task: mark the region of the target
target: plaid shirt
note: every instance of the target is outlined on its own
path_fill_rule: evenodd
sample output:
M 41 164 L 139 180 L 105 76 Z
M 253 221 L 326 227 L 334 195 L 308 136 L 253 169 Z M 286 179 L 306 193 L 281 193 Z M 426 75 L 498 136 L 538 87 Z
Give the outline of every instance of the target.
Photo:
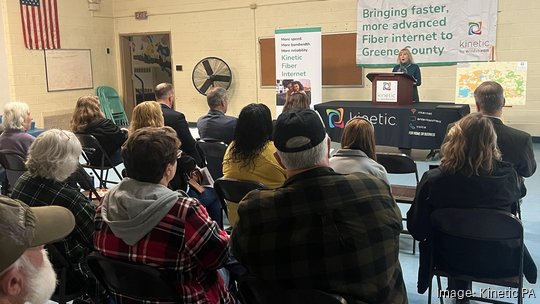
M 272 190 L 253 190 L 239 204 L 239 220 L 233 231 L 232 244 L 234 254 L 258 278 L 288 288 L 314 288 L 344 296 L 351 303 L 407 303 L 406 291 L 398 258 L 400 232 L 402 228 L 400 212 L 390 192 L 389 186 L 379 179 L 363 173 L 341 175 L 326 167 L 309 170 L 289 178 L 282 187 Z
M 94 222 L 95 208 L 88 198 L 87 198 L 77 190 L 62 182 L 58 182 L 40 177 L 33 177 L 29 172 L 25 172 L 18 180 L 13 190 L 11 197 L 22 201 L 31 206 L 42 206 L 53 205 L 65 207 L 73 213 L 76 222 L 74 230 L 65 238 L 55 244 L 60 252 L 73 266 L 75 271 L 81 275 L 80 280 L 88 285 L 87 290 L 91 296 L 95 296 L 97 292 L 95 280 L 88 278 L 93 278 L 88 267 L 85 262 L 87 254 L 93 249 L 92 237 L 94 232 Z
M 183 300 L 183 303 L 198 304 L 215 303 L 228 304 L 235 301 L 225 288 L 223 281 L 215 269 L 221 268 L 228 257 L 228 247 L 229 237 L 225 231 L 219 229 L 216 223 L 210 219 L 206 211 L 196 199 L 179 197 L 178 201 L 158 224 L 145 236 L 133 246 L 128 245 L 114 234 L 102 218 L 102 207 L 107 204 L 106 200 L 97 210 L 95 221 L 96 229 L 94 236 L 94 243 L 96 248 L 101 254 L 112 258 L 150 265 L 166 271 L 170 276 Z M 128 303 L 141 303 L 126 296 L 116 295 L 117 304 Z M 157 299 L 153 301 L 146 301 L 143 303 L 160 303 Z

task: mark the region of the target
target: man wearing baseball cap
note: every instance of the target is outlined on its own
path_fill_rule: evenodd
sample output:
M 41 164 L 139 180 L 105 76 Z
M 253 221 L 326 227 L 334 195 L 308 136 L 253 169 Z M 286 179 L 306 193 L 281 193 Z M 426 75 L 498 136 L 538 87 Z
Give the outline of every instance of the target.
M 281 114 L 277 119 L 274 130 L 274 144 L 277 150 L 277 158 L 287 171 L 287 179 L 282 187 L 272 190 L 254 190 L 245 196 L 238 208 L 239 219 L 232 235 L 232 246 L 234 254 L 256 277 L 268 283 L 273 283 L 283 288 L 316 289 L 340 295 L 352 303 L 407 303 L 407 297 L 398 256 L 400 232 L 402 228 L 401 215 L 387 184 L 375 177 L 362 173 L 343 175 L 334 172 L 329 166 L 329 150 L 330 142 L 318 113 L 311 110 L 294 110 Z
M 22 202 L 0 195 L 0 303 L 23 303 L 27 302 L 36 304 L 46 303 L 56 288 L 56 275 L 44 249 L 44 244 L 54 242 L 63 238 L 73 230 L 75 223 L 74 215 L 66 208 L 57 206 L 37 207 L 30 207 Z

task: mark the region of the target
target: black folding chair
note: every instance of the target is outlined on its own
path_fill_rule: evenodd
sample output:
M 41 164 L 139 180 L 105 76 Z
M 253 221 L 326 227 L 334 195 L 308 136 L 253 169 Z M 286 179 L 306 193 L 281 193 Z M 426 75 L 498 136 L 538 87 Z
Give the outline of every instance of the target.
M 391 184 L 392 193 L 396 202 L 399 203 L 411 205 L 413 203 L 416 192 L 416 185 L 419 181 L 419 177 L 416 163 L 411 157 L 405 154 L 395 153 L 377 153 L 377 162 L 383 166 L 389 174 L 415 174 L 416 182 L 414 186 Z M 416 242 L 413 237 L 413 255 L 416 251 Z M 410 233 L 404 228 L 401 233 L 410 235 Z M 405 222 L 407 217 L 402 217 Z
M 13 152 L 0 152 L 0 163 L 5 170 L 8 183 L 4 184 L 6 189 L 2 190 L 7 194 L 11 193 L 11 189 L 15 184 L 18 179 L 23 173 L 27 171 L 26 165 L 25 164 L 25 160 L 22 156 L 17 153 Z
M 160 303 L 183 303 L 179 293 L 175 288 L 171 280 L 164 271 L 159 270 L 158 268 L 143 264 L 130 262 L 106 257 L 97 252 L 92 252 L 88 257 L 87 261 L 90 268 L 94 275 L 100 282 L 111 296 L 115 297 L 122 296 L 128 297 L 138 302 L 143 303 L 146 301 L 160 301 Z M 116 302 L 120 303 L 119 299 L 115 298 Z
M 443 304 L 444 291 L 442 290 L 440 277 L 443 276 L 451 279 L 483 283 L 493 285 L 498 285 L 518 289 L 516 293 L 518 304 L 523 303 L 523 261 L 524 251 L 523 228 L 521 221 L 509 212 L 491 209 L 468 209 L 447 208 L 435 210 L 430 216 L 432 231 L 429 241 L 432 248 L 430 272 L 430 279 L 435 274 L 438 284 L 440 303 Z M 485 272 L 508 266 L 507 259 L 512 261 L 511 267 L 514 273 L 498 276 Z M 511 303 L 491 298 L 481 298 L 482 294 L 466 298 L 473 300 L 494 303 Z M 486 256 L 486 252 L 480 252 L 479 247 L 484 251 L 492 249 L 493 256 Z M 428 303 L 431 303 L 432 286 L 430 281 Z M 503 257 L 505 261 L 494 261 L 495 252 L 497 257 Z M 467 264 L 463 266 L 465 260 Z
M 85 168 L 91 169 L 98 178 L 100 182 L 100 188 L 107 188 L 107 183 L 117 184 L 117 181 L 113 181 L 108 179 L 109 170 L 114 170 L 119 180 L 123 179 L 120 173 L 115 167 L 122 162 L 114 163 L 98 141 L 93 135 L 89 134 L 75 133 L 76 136 L 81 144 L 84 153 L 82 153 L 85 163 L 81 165 Z M 100 171 L 98 175 L 98 170 Z
M 223 159 L 228 145 L 221 141 L 207 138 L 198 139 L 197 143 L 198 147 L 202 150 L 206 161 L 207 167 L 213 179 L 215 180 L 223 176 L 222 167 Z
M 263 184 L 253 181 L 232 179 L 223 177 L 218 179 L 214 181 L 214 188 L 224 204 L 223 209 L 225 211 L 230 223 L 233 228 L 238 220 L 237 210 L 238 204 L 244 197 L 248 193 L 253 190 L 258 189 L 263 189 L 266 187 Z

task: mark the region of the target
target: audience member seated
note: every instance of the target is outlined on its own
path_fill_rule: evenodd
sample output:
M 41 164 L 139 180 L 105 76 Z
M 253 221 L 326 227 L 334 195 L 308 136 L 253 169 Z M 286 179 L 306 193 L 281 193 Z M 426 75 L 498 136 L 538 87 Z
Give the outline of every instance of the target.
M 293 109 L 309 109 L 310 107 L 310 98 L 304 93 L 294 93 L 289 97 L 284 106 L 282 112 L 286 112 Z
M 15 153 L 26 159 L 29 147 L 35 139 L 35 137 L 25 132 L 29 129 L 32 120 L 28 106 L 26 103 L 18 102 L 10 102 L 5 105 L 2 119 L 5 130 L 0 136 L 0 151 L 4 152 Z
M 197 171 L 195 160 L 187 154 L 182 153 L 177 162 L 176 173 L 172 180 L 169 183 L 169 188 L 176 190 L 180 190 L 184 191 L 191 197 L 197 198 L 207 210 L 211 218 L 218 222 L 219 227 L 223 227 L 222 216 L 222 205 L 216 192 L 213 188 L 201 186 L 201 180 L 197 181 L 192 173 Z M 129 134 L 133 134 L 137 130 L 144 127 L 164 127 L 164 121 L 160 104 L 154 101 L 147 101 L 141 103 L 134 108 L 132 114 L 132 119 L 129 128 Z
M 198 119 L 197 124 L 200 139 L 214 139 L 228 144 L 233 140 L 234 130 L 238 119 L 235 117 L 225 115 L 228 108 L 228 98 L 226 89 L 219 87 L 215 87 L 210 90 L 207 95 L 207 102 L 210 109 L 208 113 Z
M 371 174 L 383 180 L 389 185 L 386 169 L 376 161 L 374 126 L 370 122 L 362 117 L 353 117 L 346 125 L 343 131 L 341 142 L 341 147 L 330 160 L 330 167 L 339 173 L 348 174 L 358 172 L 362 172 Z
M 169 273 L 185 303 L 234 303 L 234 300 L 225 287 L 224 282 L 217 269 L 221 268 L 228 258 L 228 235 L 211 220 L 206 211 L 195 198 L 184 197 L 179 193 L 166 187 L 175 174 L 178 151 L 180 144 L 175 131 L 170 127 L 162 128 L 144 128 L 134 131 L 123 146 L 122 151 L 127 177 L 107 193 L 102 204 L 98 207 L 95 221 L 94 245 L 102 255 L 112 258 L 151 265 Z
M 28 170 L 18 179 L 11 196 L 24 202 L 30 206 L 45 206 L 52 205 L 65 207 L 71 211 L 75 217 L 75 229 L 65 238 L 56 244 L 59 251 L 72 265 L 72 270 L 70 274 L 69 287 L 74 290 L 82 290 L 98 304 L 101 293 L 100 289 L 85 261 L 88 253 L 93 250 L 92 236 L 94 231 L 94 224 L 95 208 L 91 201 L 78 190 L 68 185 L 65 181 L 78 167 L 81 150 L 81 145 L 73 133 L 56 129 L 50 129 L 38 136 L 30 148 L 26 163 Z
M 119 128 L 114 122 L 109 119 L 105 118 L 103 113 L 101 112 L 98 98 L 95 96 L 83 96 L 78 99 L 76 105 L 71 121 L 71 130 L 76 133 L 90 134 L 95 137 L 110 158 L 114 165 L 121 163 L 122 159 L 120 155 L 120 148 L 127 138 L 127 132 Z M 93 165 L 100 165 L 100 156 L 98 152 L 94 158 L 90 160 Z
M 235 130 L 234 139 L 228 147 L 224 157 L 223 166 L 223 171 L 224 177 L 243 180 L 250 180 L 258 182 L 264 185 L 268 188 L 275 188 L 281 186 L 287 177 L 284 169 L 277 161 L 274 155 L 275 148 L 271 139 L 273 128 L 270 109 L 265 105 L 253 103 L 246 106 L 241 110 Z
M 407 303 L 407 297 L 398 256 L 399 246 L 399 235 L 402 228 L 400 211 L 394 201 L 388 185 L 370 174 L 360 173 L 345 175 L 335 173 L 329 166 L 328 156 L 330 141 L 318 114 L 311 110 L 294 110 L 282 114 L 277 118 L 274 141 L 279 160 L 287 170 L 288 179 L 283 186 L 273 190 L 253 190 L 239 203 L 239 220 L 232 234 L 232 248 L 235 255 L 253 275 L 264 281 L 286 288 L 312 288 L 340 295 L 352 303 Z
M 184 114 L 175 110 L 175 93 L 172 84 L 168 83 L 160 83 L 154 89 L 156 101 L 160 103 L 162 109 L 164 120 L 164 124 L 174 129 L 182 145 L 183 152 L 194 158 L 198 166 L 203 167 L 205 166 L 204 156 L 199 153 L 196 146 L 196 142 L 191 133 L 186 119 Z
M 161 105 L 157 102 L 153 101 L 146 101 L 141 103 L 140 103 L 134 108 L 132 112 L 131 121 L 129 126 L 128 133 L 131 135 L 137 130 L 144 127 L 164 127 L 164 122 L 163 113 L 161 109 Z
M 477 110 L 486 116 L 492 121 L 497 137 L 497 144 L 501 152 L 502 160 L 509 162 L 513 164 L 518 174 L 523 177 L 529 177 L 533 175 L 536 169 L 536 163 L 532 146 L 532 139 L 530 134 L 505 125 L 501 119 L 503 108 L 505 104 L 504 91 L 501 85 L 493 81 L 486 81 L 479 85 L 475 90 L 474 94 Z
M 442 156 L 440 167 L 427 171 L 423 176 L 417 187 L 417 193 L 413 204 L 407 214 L 407 228 L 413 237 L 420 242 L 420 265 L 418 277 L 418 292 L 423 293 L 429 285 L 430 249 L 429 243 L 430 231 L 430 213 L 441 208 L 484 208 L 515 212 L 519 199 L 524 195 L 524 184 L 512 165 L 501 160 L 501 155 L 497 147 L 497 138 L 491 119 L 479 113 L 473 113 L 463 118 L 450 129 L 441 148 Z M 481 272 L 490 273 L 495 276 L 507 276 L 512 261 L 508 261 L 508 265 L 503 264 L 504 257 L 497 256 L 497 248 L 505 245 L 478 243 L 478 251 L 484 252 L 487 260 L 492 259 L 499 262 L 489 264 L 497 267 L 481 270 L 478 265 L 470 265 L 465 257 L 454 257 L 466 268 L 474 268 Z M 537 269 L 528 252 L 525 249 L 524 272 L 527 280 L 532 283 L 536 282 Z M 463 290 L 469 288 L 470 282 L 455 281 L 448 285 L 452 290 Z M 464 245 L 456 242 L 456 248 Z
M 14 304 L 25 303 L 47 303 L 56 288 L 56 274 L 49 260 L 43 245 L 54 242 L 63 238 L 71 232 L 75 223 L 73 216 L 70 211 L 62 207 L 55 206 L 41 207 L 30 207 L 20 201 L 11 199 L 5 196 L 0 196 L 0 246 L 2 252 L 0 256 L 0 303 Z

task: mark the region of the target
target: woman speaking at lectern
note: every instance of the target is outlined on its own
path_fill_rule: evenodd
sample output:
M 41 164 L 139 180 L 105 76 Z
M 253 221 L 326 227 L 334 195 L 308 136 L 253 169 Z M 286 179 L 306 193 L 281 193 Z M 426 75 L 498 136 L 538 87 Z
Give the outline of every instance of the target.
M 410 75 L 416 79 L 416 81 L 413 87 L 413 102 L 417 103 L 419 100 L 418 88 L 417 87 L 421 85 L 421 74 L 419 66 L 415 64 L 411 53 L 408 48 L 404 48 L 399 52 L 397 60 L 398 64 L 394 66 L 392 72 L 402 72 L 406 74 Z

